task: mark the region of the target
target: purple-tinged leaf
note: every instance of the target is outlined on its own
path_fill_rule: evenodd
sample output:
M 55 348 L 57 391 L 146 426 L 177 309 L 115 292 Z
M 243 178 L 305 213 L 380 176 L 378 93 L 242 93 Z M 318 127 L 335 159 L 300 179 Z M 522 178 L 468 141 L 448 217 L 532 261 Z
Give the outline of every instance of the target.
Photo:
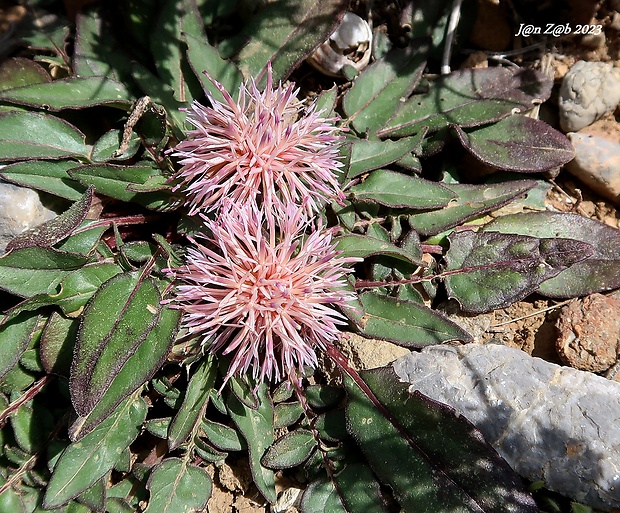
M 343 109 L 352 122 L 353 127 L 360 133 L 368 131 L 374 133 L 392 117 L 400 105 L 399 99 L 407 97 L 419 82 L 426 63 L 426 56 L 428 49 L 428 45 L 425 39 L 423 44 L 418 45 L 412 44 L 405 49 L 395 49 L 373 63 L 356 78 L 351 88 L 346 94 L 343 100 Z
M 492 221 L 482 229 L 486 232 L 510 233 L 540 237 L 560 237 L 574 239 L 591 245 L 595 252 L 586 259 L 576 263 L 556 276 L 542 283 L 537 292 L 548 297 L 561 298 L 584 296 L 597 292 L 612 290 L 620 287 L 620 231 L 601 222 L 571 213 L 541 212 L 507 215 Z
M 346 413 L 348 430 L 360 446 L 370 465 L 381 482 L 390 486 L 401 508 L 405 511 L 426 511 L 436 513 L 470 512 L 481 513 L 536 513 L 538 509 L 524 487 L 519 477 L 484 439 L 479 431 L 463 417 L 456 415 L 453 409 L 431 400 L 418 392 L 409 393 L 407 384 L 402 383 L 390 367 L 361 372 L 361 380 L 348 370 L 345 376 L 345 384 L 349 397 Z
M 35 246 L 44 247 L 50 247 L 69 236 L 84 220 L 90 209 L 93 199 L 94 187 L 90 186 L 80 200 L 76 202 L 66 211 L 62 214 L 38 226 L 19 235 L 11 240 L 6 247 L 7 252 L 18 249 Z
M 0 91 L 36 84 L 51 82 L 51 77 L 44 68 L 32 60 L 24 58 L 16 57 L 5 60 L 0 67 Z
M 97 404 L 130 357 L 158 323 L 161 312 L 161 295 L 155 282 L 152 278 L 145 279 L 138 271 L 116 275 L 103 284 L 86 305 L 80 326 L 71 370 L 70 383 L 71 400 L 77 413 L 85 417 Z
M 572 160 L 575 154 L 571 143 L 565 136 L 542 121 L 521 115 L 514 115 L 506 118 L 494 124 L 480 128 L 464 129 L 458 126 L 453 126 L 463 146 L 484 163 L 504 170 L 526 173 L 533 173 L 545 171 L 562 165 Z
M 128 396 L 136 391 L 156 373 L 164 363 L 172 347 L 178 328 L 181 315 L 180 311 L 169 308 L 163 308 L 157 323 L 125 363 L 122 368 L 114 378 L 109 387 L 97 403 L 94 409 L 85 417 L 78 417 L 69 428 L 69 435 L 72 441 L 76 441 L 87 435 L 109 416 L 112 411 Z
M 443 275 L 446 288 L 450 298 L 456 298 L 464 311 L 474 313 L 481 313 L 508 306 L 537 290 L 542 282 L 557 275 L 570 266 L 593 255 L 595 251 L 591 245 L 577 240 L 561 238 L 541 238 L 494 232 L 477 232 L 469 231 L 455 232 L 449 237 L 450 247 L 445 257 L 446 267 Z
M 451 125 L 466 127 L 478 126 L 499 120 L 510 115 L 515 109 L 522 112 L 547 99 L 551 91 L 552 81 L 542 74 L 531 69 L 499 68 L 492 68 L 459 70 L 439 78 L 430 84 L 428 91 L 421 94 L 414 94 L 405 102 L 395 115 L 377 134 L 381 137 L 388 137 L 412 135 L 427 127 L 431 133 Z
M 445 184 L 445 187 L 458 196 L 444 208 L 431 211 L 413 214 L 408 217 L 408 221 L 411 227 L 420 234 L 426 236 L 435 235 L 475 217 L 502 207 L 516 198 L 526 193 L 536 185 L 536 181 L 527 180 L 511 181 L 494 184 L 479 185 L 459 184 Z

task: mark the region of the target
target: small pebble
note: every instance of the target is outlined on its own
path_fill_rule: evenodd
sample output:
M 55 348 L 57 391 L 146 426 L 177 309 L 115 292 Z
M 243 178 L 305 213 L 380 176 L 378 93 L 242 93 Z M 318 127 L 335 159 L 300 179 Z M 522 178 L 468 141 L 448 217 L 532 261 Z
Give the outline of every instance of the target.
M 4 251 L 8 242 L 16 236 L 27 230 L 35 227 L 57 216 L 57 214 L 43 205 L 38 194 L 35 190 L 19 186 L 4 182 L 0 182 L 0 252 Z
M 404 381 L 411 384 L 410 391 L 417 390 L 433 399 L 451 406 L 474 424 L 517 473 L 532 481 L 544 481 L 546 487 L 579 502 L 607 511 L 620 506 L 620 384 L 591 373 L 557 365 L 530 356 L 520 350 L 493 344 L 483 345 L 470 344 L 459 347 L 430 346 L 399 359 L 393 365 L 396 374 Z
M 575 158 L 566 165 L 566 169 L 573 175 L 603 197 L 608 199 L 617 205 L 620 205 L 620 123 L 602 120 L 578 132 L 567 134 L 575 150 Z
M 616 362 L 620 349 L 620 298 L 598 294 L 594 294 L 581 300 L 575 301 L 563 307 L 556 323 L 558 334 L 556 342 L 556 348 L 562 361 L 574 368 L 586 371 L 597 372 L 602 372 L 608 369 Z
M 614 68 L 612 64 L 600 62 L 577 61 L 564 77 L 560 90 L 560 99 L 559 103 L 560 123 L 565 132 L 572 132 L 582 129 L 607 114 L 614 111 L 620 101 L 620 69 Z

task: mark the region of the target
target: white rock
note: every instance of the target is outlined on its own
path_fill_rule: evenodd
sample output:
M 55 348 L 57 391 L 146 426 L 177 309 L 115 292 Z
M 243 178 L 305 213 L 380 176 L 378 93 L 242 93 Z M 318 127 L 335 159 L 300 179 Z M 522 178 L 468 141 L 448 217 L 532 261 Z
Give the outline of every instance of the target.
M 412 353 L 394 362 L 394 369 L 402 380 L 411 384 L 410 390 L 418 390 L 431 398 L 451 406 L 477 426 L 485 437 L 518 473 L 533 481 L 543 480 L 547 487 L 580 502 L 608 511 L 620 507 L 620 384 L 590 373 L 556 365 L 528 355 L 522 351 L 504 346 L 471 344 L 461 347 L 431 346 L 418 353 Z
M 0 181 L 0 251 L 3 251 L 10 240 L 21 233 L 55 217 L 57 214 L 43 205 L 38 194 L 35 190 Z
M 577 131 L 589 125 L 606 114 L 613 111 L 620 102 L 620 70 L 615 68 L 610 63 L 577 61 L 568 72 L 563 79 L 560 91 L 559 109 L 561 126 L 567 132 Z

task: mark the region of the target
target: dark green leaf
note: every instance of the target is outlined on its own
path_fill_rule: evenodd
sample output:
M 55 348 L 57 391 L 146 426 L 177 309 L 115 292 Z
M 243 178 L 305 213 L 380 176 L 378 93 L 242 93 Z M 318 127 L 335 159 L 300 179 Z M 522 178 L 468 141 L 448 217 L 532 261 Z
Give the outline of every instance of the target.
M 167 435 L 168 431 L 172 418 L 170 417 L 164 417 L 166 418 L 151 419 L 146 422 L 144 428 L 150 433 L 159 438 L 163 439 L 167 439 Z
M 82 223 L 82 225 L 75 230 L 71 237 L 57 245 L 58 250 L 85 255 L 91 254 L 100 241 L 102 235 L 110 226 L 110 222 L 102 222 L 95 220 L 87 220 Z
M 382 169 L 373 171 L 359 184 L 347 189 L 348 199 L 376 203 L 394 208 L 407 208 L 419 210 L 445 207 L 456 195 L 441 184 L 424 179 Z
M 536 181 L 526 180 L 520 180 L 484 185 L 454 184 L 445 184 L 446 188 L 458 196 L 444 208 L 426 212 L 412 214 L 408 218 L 410 226 L 420 234 L 428 236 L 437 234 L 464 222 L 470 219 L 501 207 L 518 197 L 526 193 L 536 185 Z
M 293 70 L 320 44 L 327 40 L 340 22 L 346 8 L 346 2 L 335 0 L 320 1 L 316 0 L 302 0 L 292 5 L 286 0 L 277 0 L 260 6 L 259 10 L 250 20 L 242 32 L 251 39 L 239 53 L 236 59 L 245 78 L 254 77 L 264 85 L 265 73 L 268 62 L 272 63 L 274 82 L 286 79 Z
M 347 172 L 347 178 L 352 179 L 360 175 L 375 169 L 384 167 L 398 160 L 407 154 L 417 150 L 422 142 L 423 132 L 415 136 L 404 138 L 394 141 L 390 140 L 378 141 L 358 139 L 350 143 L 350 153 L 349 166 Z
M 107 132 L 97 140 L 93 146 L 91 156 L 91 160 L 96 163 L 101 163 L 113 160 L 126 160 L 132 157 L 136 154 L 140 147 L 141 142 L 138 134 L 134 132 L 129 139 L 127 149 L 120 155 L 116 154 L 120 147 L 123 135 L 120 130 L 116 129 Z
M 3 91 L 35 84 L 46 83 L 51 81 L 51 77 L 44 68 L 32 60 L 20 57 L 14 57 L 5 60 L 0 66 L 0 91 Z
M 42 84 L 36 84 L 0 92 L 0 101 L 8 102 L 26 106 L 43 108 L 52 111 L 59 111 L 65 109 L 78 109 L 103 105 L 121 108 L 127 108 L 131 102 L 130 94 L 122 83 L 104 77 L 73 77 Z
M 217 49 L 209 44 L 206 37 L 200 16 L 194 4 L 189 7 L 186 11 L 182 20 L 182 36 L 187 45 L 187 58 L 191 67 L 205 92 L 211 94 L 217 101 L 224 101 L 222 94 L 206 76 L 203 72 L 208 71 L 209 76 L 223 85 L 233 98 L 237 98 L 239 86 L 243 82 L 241 73 L 235 64 L 221 57 Z
M 366 337 L 387 340 L 405 347 L 419 347 L 457 340 L 464 342 L 471 342 L 471 336 L 459 326 L 446 318 L 438 312 L 427 307 L 422 304 L 397 299 L 365 291 L 360 297 L 364 312 L 361 320 L 360 333 Z
M 80 417 L 70 426 L 69 433 L 72 440 L 76 440 L 88 434 L 114 410 L 118 404 L 148 381 L 162 366 L 171 350 L 178 328 L 181 315 L 180 311 L 169 308 L 163 308 L 157 322 L 135 351 L 127 360 L 122 368 L 114 378 L 106 391 L 89 414 L 84 417 Z
M 260 461 L 268 447 L 272 445 L 274 438 L 273 415 L 273 406 L 267 393 L 267 385 L 263 382 L 258 388 L 257 393 L 258 405 L 257 409 L 251 409 L 238 399 L 235 394 L 230 394 L 227 403 L 230 415 L 239 430 L 247 442 L 250 459 L 250 466 L 254 482 L 265 498 L 272 503 L 276 502 L 275 481 L 274 472 L 261 465 Z
M 342 441 L 347 437 L 346 422 L 344 410 L 336 409 L 317 416 L 315 426 L 320 438 L 331 442 Z
M 416 134 L 426 127 L 432 132 L 451 125 L 466 127 L 478 126 L 507 117 L 516 109 L 521 112 L 531 109 L 535 103 L 546 100 L 550 94 L 552 83 L 545 75 L 531 69 L 493 67 L 477 69 L 464 69 L 442 76 L 430 84 L 428 91 L 423 94 L 415 94 L 406 101 L 395 115 L 379 133 L 381 137 L 405 136 Z
M 222 452 L 216 449 L 206 441 L 199 437 L 194 437 L 194 441 L 195 445 L 194 450 L 197 455 L 205 461 L 215 463 L 219 466 L 224 462 L 228 455 L 226 452 Z
M 271 445 L 261 460 L 262 465 L 275 470 L 290 468 L 300 465 L 307 460 L 316 448 L 317 444 L 311 431 L 304 429 L 297 429 L 284 435 Z
M 463 310 L 467 312 L 479 313 L 505 307 L 535 291 L 542 282 L 555 276 L 573 264 L 594 255 L 594 248 L 585 242 L 560 238 L 540 238 L 493 232 L 483 232 L 463 231 L 452 234 L 449 238 L 451 246 L 445 257 L 447 274 L 444 279 L 449 296 L 458 300 Z
M 204 413 L 208 404 L 209 395 L 213 387 L 217 373 L 217 367 L 214 363 L 215 360 L 212 354 L 203 358 L 196 368 L 188 385 L 182 404 L 174 418 L 170 426 L 168 434 L 168 444 L 170 452 L 182 444 L 194 430 L 196 426 L 204 416 Z
M 390 119 L 401 105 L 400 99 L 408 96 L 416 86 L 420 79 L 426 63 L 427 44 L 418 45 L 419 40 L 405 49 L 395 49 L 373 63 L 354 81 L 353 85 L 344 97 L 343 107 L 347 116 L 352 117 L 352 124 L 359 133 L 363 133 L 368 130 L 374 133 Z
M 312 482 L 304 492 L 300 506 L 303 513 L 348 513 L 344 507 L 336 489 L 333 483 L 328 480 L 320 480 Z
M 77 335 L 79 320 L 67 318 L 56 312 L 52 312 L 42 332 L 40 343 L 40 357 L 46 372 L 56 374 L 68 378 L 69 376 L 75 342 Z
M 109 473 L 100 479 L 89 488 L 80 494 L 76 499 L 77 502 L 88 507 L 88 510 L 99 513 L 106 513 L 107 500 L 106 493 L 107 484 L 110 477 Z
M 146 417 L 147 409 L 145 402 L 141 399 L 136 400 L 130 397 L 124 402 L 88 435 L 78 442 L 69 445 L 64 451 L 55 467 L 46 491 L 43 503 L 44 508 L 51 509 L 64 504 L 90 487 L 110 470 L 126 448 L 135 440 Z
M 311 407 L 321 409 L 333 407 L 337 406 L 344 397 L 344 392 L 342 388 L 335 387 L 327 385 L 309 385 L 305 390 L 305 397 Z
M 537 237 L 559 237 L 577 240 L 591 245 L 595 252 L 586 259 L 576 263 L 556 276 L 542 283 L 537 292 L 550 297 L 565 298 L 583 296 L 620 287 L 620 231 L 598 221 L 575 214 L 548 212 L 534 212 L 504 216 L 486 225 L 483 231 L 520 234 Z
M 299 420 L 303 413 L 303 408 L 299 402 L 295 402 L 291 403 L 281 403 L 274 406 L 274 428 L 277 429 L 290 426 Z
M 6 251 L 35 246 L 46 247 L 50 247 L 69 236 L 84 220 L 90 209 L 93 199 L 94 188 L 89 187 L 81 199 L 73 204 L 70 208 L 60 215 L 38 226 L 19 235 L 11 240 L 6 247 Z
M 430 400 L 418 392 L 409 393 L 407 385 L 401 382 L 390 367 L 362 372 L 364 383 L 345 378 L 345 384 L 350 399 L 347 408 L 348 429 L 357 442 L 380 481 L 391 487 L 400 506 L 405 511 L 421 511 L 439 513 L 487 512 L 492 513 L 534 513 L 538 511 L 534 502 L 526 492 L 520 479 L 466 419 L 456 415 L 452 409 Z
M 151 163 L 140 163 L 129 166 L 122 166 L 110 164 L 100 164 L 83 166 L 70 170 L 71 177 L 86 185 L 91 185 L 95 186 L 97 193 L 128 202 L 137 202 L 149 209 L 163 209 L 171 202 L 171 195 L 168 191 L 148 192 L 134 192 L 128 188 L 133 184 L 142 185 L 154 177 L 162 175 L 161 171 Z
M 16 315 L 13 314 L 5 315 L 0 326 L 0 346 L 2 349 L 0 352 L 0 379 L 6 375 L 17 363 L 30 344 L 31 340 L 40 320 L 40 316 L 32 312 L 23 312 Z
M 114 276 L 103 284 L 87 304 L 80 325 L 71 372 L 70 388 L 72 403 L 78 414 L 85 416 L 95 407 L 123 366 L 157 324 L 161 310 L 161 295 L 154 280 L 150 278 L 145 278 L 138 272 L 131 272 Z
M 212 480 L 204 469 L 191 465 L 187 461 L 176 458 L 167 458 L 156 467 L 148 478 L 147 487 L 151 493 L 147 508 L 143 513 L 188 513 L 200 511 L 205 507 L 211 494 Z
M 475 156 L 486 164 L 505 170 L 527 173 L 533 173 L 545 171 L 565 164 L 574 158 L 575 153 L 571 143 L 565 136 L 542 121 L 521 115 L 512 115 L 494 124 L 480 128 L 464 129 L 456 126 L 455 130 L 462 144 Z
M 47 405 L 37 398 L 21 405 L 17 411 L 10 418 L 15 438 L 20 448 L 30 454 L 34 454 L 42 448 L 46 442 L 54 427 L 54 419 Z M 11 402 L 16 400 L 23 394 L 17 393 L 11 395 Z
M 370 256 L 381 255 L 388 256 L 418 265 L 423 265 L 421 247 L 415 248 L 411 251 L 400 248 L 390 242 L 386 242 L 377 238 L 364 235 L 354 234 L 348 234 L 343 236 L 336 238 L 336 249 L 343 252 L 343 256 L 352 257 L 366 258 Z
M 27 160 L 39 158 L 48 159 L 57 159 L 65 157 L 80 156 L 87 158 L 90 152 L 90 147 L 85 144 L 85 137 L 79 130 L 67 122 L 53 116 L 31 112 L 9 112 L 0 114 L 0 160 Z
M 245 442 L 236 430 L 228 426 L 211 421 L 208 419 L 204 419 L 201 425 L 205 435 L 212 444 L 219 449 L 225 451 L 239 451 L 245 448 L 246 446 Z
M 5 180 L 15 184 L 47 192 L 54 195 L 73 201 L 78 201 L 82 196 L 86 189 L 86 187 L 70 177 L 67 171 L 75 167 L 79 167 L 81 163 L 69 160 L 53 161 L 42 161 L 31 160 L 12 164 L 0 169 L 0 177 Z
M 62 252 L 49 248 L 30 247 L 13 251 L 0 258 L 0 288 L 19 296 L 26 297 L 54 292 L 59 282 L 72 271 L 81 267 L 87 263 L 88 259 L 84 256 Z

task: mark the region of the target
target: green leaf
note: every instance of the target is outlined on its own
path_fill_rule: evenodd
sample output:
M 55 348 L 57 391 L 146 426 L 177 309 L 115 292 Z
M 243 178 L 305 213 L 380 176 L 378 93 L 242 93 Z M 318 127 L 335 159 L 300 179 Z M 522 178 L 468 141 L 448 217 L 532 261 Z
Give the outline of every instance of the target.
M 369 171 L 383 167 L 395 162 L 404 156 L 418 150 L 425 132 L 422 132 L 416 136 L 404 138 L 394 141 L 390 140 L 380 141 L 357 139 L 350 143 L 350 158 L 347 173 L 347 178 L 352 179 Z
M 79 130 L 67 122 L 53 116 L 31 112 L 7 112 L 0 114 L 0 161 L 15 160 L 27 160 L 39 158 L 48 159 L 56 159 L 75 156 L 87 158 L 91 150 L 85 143 L 85 137 Z
M 170 451 L 175 450 L 187 439 L 204 416 L 204 413 L 208 404 L 209 396 L 214 384 L 217 373 L 217 365 L 213 364 L 215 360 L 212 354 L 203 358 L 194 372 L 188 386 L 181 406 L 173 419 L 168 432 L 168 446 Z
M 28 312 L 23 312 L 16 315 L 12 314 L 5 315 L 0 326 L 0 346 L 2 349 L 0 352 L 0 379 L 4 377 L 17 363 L 22 355 L 29 346 L 33 336 L 37 328 L 40 318 L 36 313 Z
M 298 421 L 304 412 L 300 402 L 296 401 L 291 403 L 280 403 L 274 406 L 274 428 L 277 429 L 290 426 Z
M 500 208 L 516 198 L 523 195 L 536 186 L 536 182 L 529 180 L 519 180 L 492 184 L 479 185 L 459 184 L 444 184 L 448 189 L 458 196 L 445 207 L 432 211 L 412 214 L 407 218 L 411 227 L 421 235 L 435 235 L 475 217 Z
M 129 72 L 129 58 L 120 48 L 110 29 L 103 19 L 99 9 L 89 9 L 87 13 L 80 12 L 76 17 L 76 34 L 73 53 L 73 74 L 78 77 L 106 77 L 121 82 L 126 82 Z
M 47 405 L 41 399 L 37 398 L 21 405 L 17 411 L 10 418 L 11 424 L 15 438 L 20 448 L 30 454 L 34 454 L 43 448 L 54 428 L 54 419 Z M 11 395 L 11 403 L 24 394 L 18 393 Z
M 203 419 L 201 427 L 205 435 L 212 444 L 219 449 L 225 451 L 240 451 L 246 447 L 245 441 L 244 441 L 236 430 L 228 426 L 214 422 L 208 419 Z
M 511 233 L 536 237 L 560 237 L 584 242 L 592 246 L 594 253 L 586 259 L 576 263 L 553 278 L 547 280 L 540 285 L 537 292 L 549 297 L 564 298 L 583 296 L 620 287 L 620 231 L 598 221 L 575 214 L 548 212 L 534 212 L 502 216 L 483 227 L 484 232 Z
M 478 128 L 464 129 L 456 126 L 455 130 L 463 146 L 484 163 L 504 170 L 526 173 L 533 173 L 546 171 L 552 168 L 562 166 L 574 158 L 575 152 L 571 143 L 565 136 L 542 121 L 521 115 L 512 115 L 494 124 Z
M 552 82 L 544 74 L 530 69 L 492 67 L 477 69 L 463 69 L 441 76 L 430 84 L 428 90 L 422 94 L 414 94 L 401 106 L 397 113 L 377 135 L 384 137 L 390 137 L 412 135 L 427 127 L 431 133 L 451 125 L 466 127 L 478 126 L 501 119 L 510 115 L 514 110 L 522 112 L 547 99 L 551 90 Z
M 392 171 L 382 169 L 371 172 L 362 182 L 347 189 L 348 199 L 354 201 L 362 201 L 376 203 L 394 208 L 428 209 L 445 207 L 456 195 L 442 185 L 438 183 Z
M 326 385 L 309 385 L 305 390 L 305 397 L 311 407 L 321 409 L 334 407 L 344 398 L 344 392 L 342 388 Z
M 44 68 L 32 60 L 20 57 L 14 57 L 5 60 L 0 66 L 0 91 L 4 91 L 12 89 L 36 84 L 47 83 L 51 81 L 51 77 Z
M 238 95 L 238 91 L 243 79 L 242 75 L 237 66 L 232 62 L 222 58 L 216 48 L 208 43 L 201 19 L 194 2 L 187 2 L 191 4 L 184 14 L 182 21 L 182 37 L 187 45 L 187 58 L 190 66 L 205 92 L 211 94 L 217 101 L 224 101 L 222 94 L 206 76 L 203 72 L 207 71 L 210 77 L 222 84 L 224 88 L 235 99 Z
M 317 443 L 311 431 L 304 429 L 297 429 L 282 436 L 272 445 L 269 448 L 261 460 L 262 465 L 275 470 L 291 468 L 300 465 L 306 461 L 317 447 Z
M 82 312 L 83 307 L 104 282 L 110 278 L 122 272 L 122 268 L 115 264 L 109 262 L 88 264 L 81 268 L 68 274 L 59 284 L 60 289 L 57 293 L 36 295 L 20 303 L 10 311 L 14 313 L 35 310 L 44 306 L 57 305 L 61 307 L 65 315 L 69 317 L 78 317 Z
M 418 265 L 424 265 L 422 261 L 422 250 L 419 244 L 410 251 L 400 248 L 393 244 L 374 237 L 356 234 L 348 234 L 336 238 L 336 249 L 343 252 L 343 256 L 350 257 L 366 258 L 371 256 L 382 255 L 391 257 Z
M 394 49 L 367 67 L 362 74 L 355 79 L 351 88 L 346 94 L 343 100 L 343 108 L 358 133 L 363 133 L 368 130 L 373 134 L 389 120 L 400 106 L 400 99 L 408 96 L 419 82 L 426 63 L 427 44 L 418 45 L 418 40 L 405 49 Z
M 272 445 L 274 438 L 273 415 L 273 406 L 267 393 L 267 385 L 263 382 L 258 388 L 256 395 L 258 402 L 258 409 L 251 409 L 238 399 L 235 394 L 230 394 L 227 403 L 230 415 L 235 424 L 247 442 L 251 469 L 254 483 L 265 498 L 272 503 L 276 503 L 275 479 L 273 471 L 262 466 L 260 461 L 268 447 Z
M 145 402 L 141 399 L 136 400 L 130 397 L 125 401 L 88 435 L 78 442 L 70 444 L 64 451 L 55 467 L 46 491 L 43 503 L 44 508 L 51 509 L 61 506 L 87 489 L 111 470 L 123 452 L 136 438 L 146 417 L 147 409 Z
M 317 416 L 314 426 L 317 431 L 319 436 L 322 440 L 326 440 L 332 442 L 342 441 L 347 437 L 346 422 L 344 411 L 340 409 L 332 410 Z
M 159 320 L 161 309 L 161 295 L 153 278 L 144 278 L 140 272 L 130 272 L 117 275 L 105 282 L 86 305 L 79 330 L 71 372 L 70 389 L 73 406 L 79 415 L 85 416 L 94 408 L 129 358 L 147 337 Z
M 492 513 L 534 513 L 538 511 L 534 502 L 526 492 L 520 479 L 490 445 L 484 441 L 481 434 L 463 417 L 456 415 L 453 409 L 432 401 L 418 392 L 409 393 L 407 385 L 401 382 L 390 367 L 362 372 L 363 381 L 355 382 L 346 375 L 345 384 L 349 397 L 346 413 L 348 430 L 355 439 L 379 480 L 391 488 L 402 510 L 441 513 L 487 512 Z
M 168 191 L 146 192 L 133 192 L 129 187 L 134 184 L 142 185 L 154 177 L 162 176 L 161 170 L 155 167 L 154 163 L 140 163 L 135 165 L 125 166 L 110 164 L 102 164 L 88 165 L 72 169 L 69 173 L 71 177 L 88 186 L 95 186 L 97 193 L 128 202 L 137 202 L 149 209 L 163 209 L 172 202 L 172 196 Z
M 339 24 L 346 8 L 346 2 L 338 0 L 301 0 L 293 6 L 286 0 L 276 0 L 260 6 L 260 10 L 251 18 L 247 26 L 242 31 L 244 35 L 249 37 L 249 41 L 239 53 L 236 59 L 245 78 L 254 77 L 260 83 L 264 85 L 266 77 L 265 73 L 268 62 L 272 63 L 274 82 L 285 80 L 294 69 L 320 44 L 326 41 Z
M 493 232 L 483 232 L 463 231 L 452 234 L 449 238 L 450 248 L 445 256 L 446 265 L 444 281 L 449 297 L 457 299 L 464 311 L 475 313 L 487 312 L 497 308 L 503 308 L 525 297 L 536 290 L 542 282 L 555 276 L 573 264 L 594 255 L 594 248 L 588 244 L 580 241 L 560 238 L 540 238 Z
M 91 160 L 96 163 L 101 163 L 113 160 L 126 160 L 135 156 L 140 147 L 141 142 L 138 134 L 134 132 L 129 139 L 127 148 L 121 155 L 116 155 L 117 150 L 119 150 L 123 135 L 120 129 L 114 129 L 107 132 L 96 141 L 92 149 Z
M 87 256 L 91 254 L 100 241 L 102 235 L 110 226 L 109 222 L 102 223 L 97 220 L 85 220 L 74 232 L 70 237 L 57 245 L 58 250 L 72 253 L 76 253 Z
M 45 161 L 29 160 L 22 162 L 18 162 L 7 166 L 0 169 L 0 178 L 9 182 L 26 187 L 37 189 L 72 201 L 78 201 L 82 196 L 87 188 L 71 178 L 67 171 L 81 165 L 79 162 L 67 160 L 55 161 Z
M 59 111 L 65 109 L 79 109 L 104 105 L 126 109 L 131 103 L 130 94 L 123 84 L 105 77 L 73 77 L 42 84 L 35 84 L 15 89 L 0 91 L 0 101 L 41 108 L 52 111 Z
M 143 513 L 189 513 L 203 510 L 211 494 L 212 486 L 211 479 L 205 470 L 178 458 L 167 458 L 154 469 L 147 482 L 147 487 L 151 493 L 147 508 Z
M 89 187 L 81 199 L 74 204 L 62 214 L 43 223 L 38 226 L 23 233 L 13 238 L 6 246 L 6 251 L 12 251 L 17 249 L 35 246 L 44 247 L 50 247 L 68 237 L 85 219 L 92 205 L 94 188 Z
M 336 489 L 332 481 L 322 479 L 311 483 L 304 492 L 300 506 L 303 513 L 348 513 L 344 507 Z
M 101 422 L 128 396 L 144 385 L 163 365 L 172 348 L 179 324 L 181 315 L 181 311 L 168 308 L 163 308 L 156 324 L 130 357 L 126 361 L 122 368 L 114 378 L 106 391 L 89 414 L 84 417 L 80 417 L 70 426 L 69 433 L 72 440 L 77 440 L 89 433 Z
M 69 376 L 75 342 L 77 336 L 78 320 L 64 317 L 57 312 L 52 312 L 42 332 L 40 343 L 40 358 L 46 372 L 56 374 L 68 378 Z
M 59 282 L 70 272 L 83 266 L 88 262 L 88 258 L 84 256 L 62 252 L 49 248 L 30 247 L 13 251 L 0 258 L 0 288 L 18 296 L 26 297 L 54 292 Z
M 366 337 L 387 340 L 405 347 L 419 347 L 458 340 L 464 342 L 471 342 L 471 336 L 459 326 L 446 318 L 438 312 L 418 303 L 402 300 L 369 292 L 364 292 L 359 296 L 364 311 L 361 322 L 360 333 Z

